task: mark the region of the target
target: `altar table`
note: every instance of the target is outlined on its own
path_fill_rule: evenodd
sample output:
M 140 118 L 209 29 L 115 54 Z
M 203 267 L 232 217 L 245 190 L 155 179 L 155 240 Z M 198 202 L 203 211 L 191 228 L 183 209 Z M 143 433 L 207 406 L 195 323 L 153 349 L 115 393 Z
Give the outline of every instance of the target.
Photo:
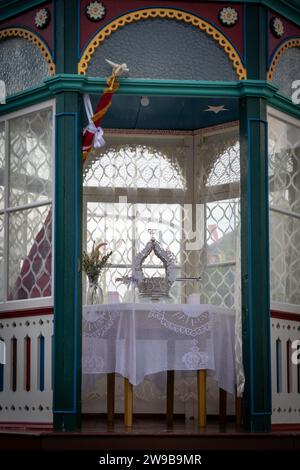
M 125 421 L 131 424 L 132 406 L 132 394 L 131 385 L 137 385 L 148 375 L 164 371 L 189 370 L 198 371 L 198 391 L 205 386 L 205 370 L 215 380 L 220 388 L 234 395 L 235 387 L 234 324 L 235 320 L 234 310 L 211 305 L 199 304 L 126 303 L 89 305 L 83 307 L 83 374 L 109 374 L 108 378 L 114 373 L 121 374 L 125 379 Z M 200 419 L 204 422 L 205 400 L 199 405 L 202 410 Z

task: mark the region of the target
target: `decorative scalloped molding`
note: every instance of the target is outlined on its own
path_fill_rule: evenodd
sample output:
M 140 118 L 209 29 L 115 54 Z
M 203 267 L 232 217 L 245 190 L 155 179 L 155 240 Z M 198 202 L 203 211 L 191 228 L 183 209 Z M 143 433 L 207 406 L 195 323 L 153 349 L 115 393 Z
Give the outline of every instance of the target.
M 51 57 L 51 55 L 46 45 L 42 42 L 40 38 L 32 32 L 22 28 L 8 28 L 6 29 L 0 30 L 0 40 L 4 38 L 18 37 L 23 38 L 29 41 L 35 45 L 40 51 L 47 63 L 48 63 L 50 76 L 55 76 L 55 65 Z
M 274 56 L 268 72 L 267 77 L 268 81 L 272 81 L 276 66 L 284 52 L 288 49 L 299 47 L 300 47 L 300 38 L 293 38 L 295 39 L 290 39 L 281 44 L 277 50 Z
M 125 25 L 142 20 L 146 20 L 150 18 L 165 18 L 179 20 L 197 27 L 213 38 L 225 52 L 228 56 L 235 70 L 237 75 L 240 80 L 247 78 L 247 72 L 236 50 L 224 35 L 208 22 L 191 14 L 180 10 L 161 8 L 149 8 L 128 13 L 116 19 L 111 22 L 98 32 L 95 36 L 89 43 L 83 52 L 79 63 L 78 64 L 78 74 L 85 75 L 89 64 L 96 49 L 107 38 L 114 32 Z

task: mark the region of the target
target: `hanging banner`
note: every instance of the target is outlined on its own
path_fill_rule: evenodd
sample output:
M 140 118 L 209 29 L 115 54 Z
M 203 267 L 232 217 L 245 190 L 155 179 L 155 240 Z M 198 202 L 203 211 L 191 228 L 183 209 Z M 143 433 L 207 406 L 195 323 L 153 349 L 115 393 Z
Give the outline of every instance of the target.
M 106 60 L 113 69 L 111 76 L 107 79 L 107 86 L 104 91 L 97 106 L 94 115 L 93 112 L 91 102 L 88 95 L 84 95 L 84 104 L 89 123 L 87 127 L 84 129 L 83 136 L 83 161 L 85 161 L 90 151 L 94 148 L 101 148 L 105 143 L 103 136 L 103 131 L 100 125 L 103 118 L 110 107 L 112 98 L 114 94 L 119 88 L 118 77 L 129 71 L 126 64 L 116 64 L 108 60 Z

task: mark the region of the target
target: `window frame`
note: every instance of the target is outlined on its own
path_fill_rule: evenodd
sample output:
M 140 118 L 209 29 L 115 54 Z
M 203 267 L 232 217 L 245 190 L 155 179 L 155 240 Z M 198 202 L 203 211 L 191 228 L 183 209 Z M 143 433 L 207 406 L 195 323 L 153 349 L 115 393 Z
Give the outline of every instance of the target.
M 4 179 L 4 208 L 0 209 L 0 215 L 4 215 L 4 248 L 3 246 L 4 260 L 3 274 L 4 280 L 4 287 L 3 300 L 0 300 L 0 312 L 6 312 L 11 311 L 32 309 L 46 307 L 51 307 L 53 303 L 54 273 L 54 219 L 52 216 L 52 256 L 51 265 L 52 269 L 51 290 L 51 296 L 45 297 L 40 297 L 28 299 L 12 300 L 7 300 L 8 280 L 8 262 L 9 244 L 8 215 L 20 211 L 28 209 L 29 210 L 35 207 L 41 207 L 47 205 L 52 206 L 52 213 L 54 213 L 55 195 L 55 108 L 56 101 L 52 99 L 22 109 L 17 111 L 0 116 L 0 123 L 4 122 L 5 128 L 5 156 Z M 9 121 L 46 108 L 52 108 L 52 149 L 51 164 L 52 180 L 51 184 L 52 198 L 46 201 L 36 202 L 29 204 L 11 207 L 8 206 L 9 188 L 9 141 L 8 137 L 9 133 Z
M 271 106 L 267 106 L 267 121 L 269 124 L 269 117 L 271 117 L 298 128 L 300 133 L 300 120 L 297 119 Z M 270 291 L 270 300 L 271 310 L 290 313 L 300 314 L 300 305 L 292 304 L 285 302 L 272 301 L 271 296 L 271 288 Z M 294 218 L 300 219 L 300 211 L 299 214 L 292 211 L 286 210 L 281 209 L 274 206 L 269 205 L 269 215 L 271 211 L 272 212 Z M 271 258 L 269 268 L 271 274 Z M 268 154 L 268 169 L 269 167 L 269 152 Z M 270 245 L 270 239 L 269 242 Z

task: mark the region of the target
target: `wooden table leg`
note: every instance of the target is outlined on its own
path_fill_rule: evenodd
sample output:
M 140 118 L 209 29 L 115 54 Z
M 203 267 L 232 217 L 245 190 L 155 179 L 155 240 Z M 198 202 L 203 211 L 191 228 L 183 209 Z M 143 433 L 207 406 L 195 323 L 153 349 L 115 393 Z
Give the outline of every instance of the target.
M 225 425 L 227 420 L 227 392 L 221 388 L 219 390 L 219 421 L 220 425 Z
M 198 370 L 197 373 L 197 379 L 198 399 L 198 425 L 202 428 L 206 426 L 206 370 L 202 369 L 204 370 Z
M 126 377 L 124 380 L 124 423 L 126 428 L 131 428 L 132 426 L 133 414 L 133 387 L 132 385 Z
M 167 426 L 168 428 L 173 427 L 173 419 L 174 399 L 174 371 L 172 370 L 168 370 L 167 373 L 167 386 L 166 407 L 166 416 Z
M 235 404 L 236 422 L 236 427 L 239 428 L 241 427 L 242 419 L 242 397 L 237 397 L 237 392 L 235 395 Z
M 115 373 L 108 373 L 107 376 L 107 417 L 108 425 L 113 425 L 114 421 L 115 403 Z

